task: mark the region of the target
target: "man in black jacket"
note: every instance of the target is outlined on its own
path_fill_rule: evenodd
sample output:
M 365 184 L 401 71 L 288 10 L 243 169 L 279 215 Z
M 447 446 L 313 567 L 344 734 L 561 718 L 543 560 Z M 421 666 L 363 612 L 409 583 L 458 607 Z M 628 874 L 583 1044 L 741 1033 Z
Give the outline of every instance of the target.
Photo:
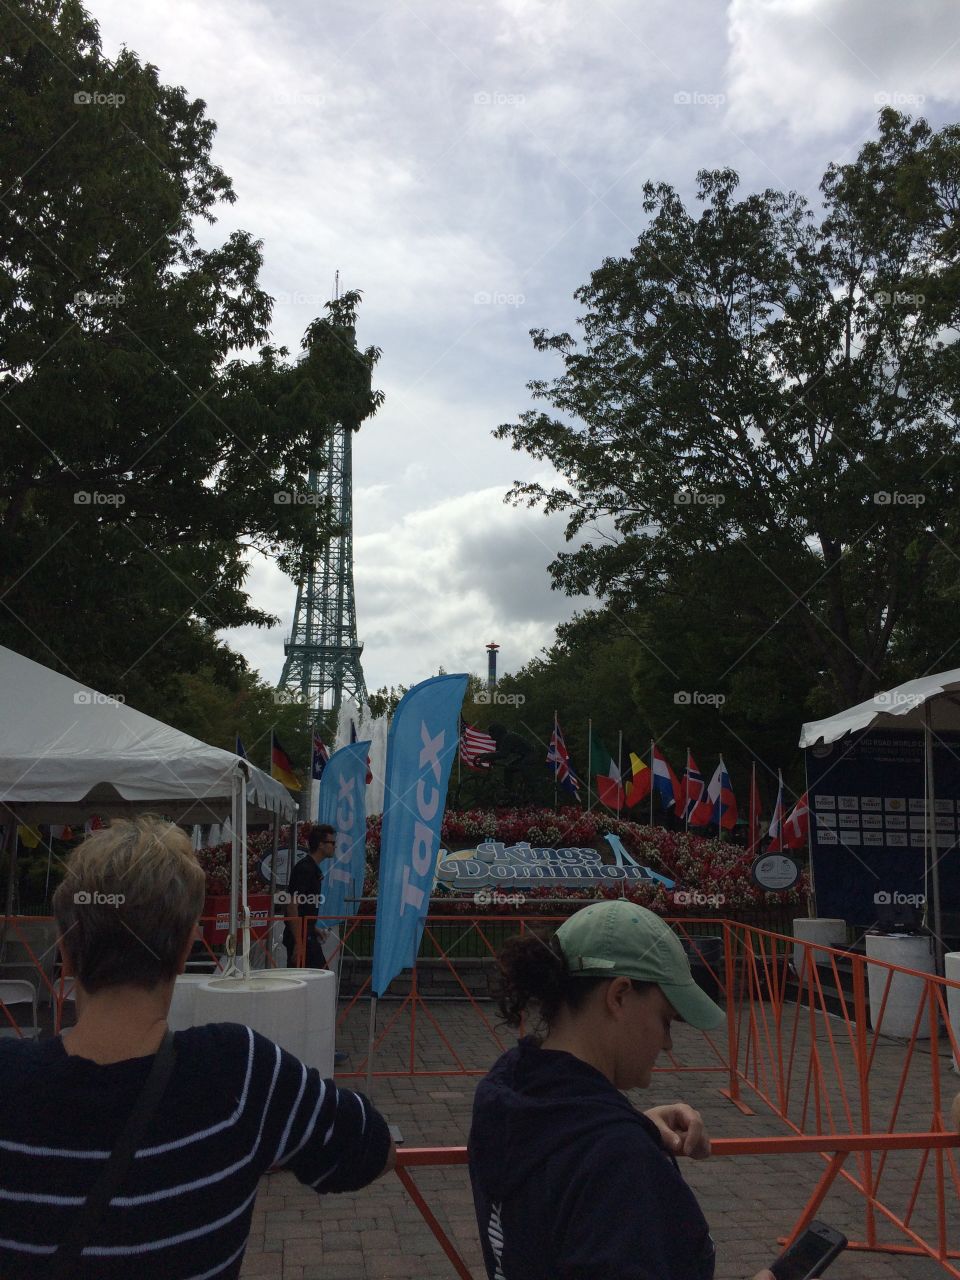
M 296 948 L 298 933 L 298 921 L 305 921 L 300 927 L 306 930 L 305 968 L 327 968 L 322 944 L 326 936 L 326 930 L 318 930 L 316 923 L 323 900 L 323 876 L 319 863 L 335 854 L 336 830 L 328 824 L 319 824 L 313 828 L 308 838 L 308 855 L 296 863 L 291 874 L 285 905 L 286 924 L 283 939 L 287 953 L 288 967 L 297 967 Z

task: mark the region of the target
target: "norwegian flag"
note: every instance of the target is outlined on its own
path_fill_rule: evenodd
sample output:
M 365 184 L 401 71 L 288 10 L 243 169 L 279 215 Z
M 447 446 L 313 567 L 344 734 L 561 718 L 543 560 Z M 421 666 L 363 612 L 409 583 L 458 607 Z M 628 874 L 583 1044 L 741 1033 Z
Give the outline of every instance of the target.
M 461 761 L 469 768 L 476 771 L 483 771 L 491 768 L 488 762 L 477 763 L 477 756 L 497 751 L 497 743 L 490 735 L 469 725 L 461 719 L 461 732 L 459 750 Z
M 703 797 L 705 786 L 705 780 L 692 754 L 688 749 L 686 768 L 681 786 L 681 804 L 685 820 L 689 821 L 691 815 Z
M 560 727 L 555 717 L 554 727 L 546 758 L 548 765 L 553 767 L 558 784 L 566 789 L 572 795 L 579 799 L 580 780 L 572 767 Z
M 696 826 L 704 826 L 715 823 L 722 829 L 732 829 L 736 823 L 737 813 L 737 804 L 723 760 L 722 755 L 706 791 L 690 816 L 690 824 Z

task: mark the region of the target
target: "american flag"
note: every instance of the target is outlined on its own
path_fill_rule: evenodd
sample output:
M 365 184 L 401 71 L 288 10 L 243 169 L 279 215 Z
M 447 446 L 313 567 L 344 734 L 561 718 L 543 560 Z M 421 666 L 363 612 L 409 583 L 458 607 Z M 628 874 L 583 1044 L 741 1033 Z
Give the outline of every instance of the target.
M 579 793 L 580 781 L 571 764 L 570 760 L 559 725 L 555 720 L 554 728 L 546 758 L 548 765 L 552 766 L 555 772 L 557 782 L 568 791 L 579 799 Z
M 476 763 L 476 757 L 497 750 L 497 743 L 490 735 L 469 725 L 461 719 L 460 754 L 460 759 L 467 767 L 479 771 L 491 768 L 488 763 Z

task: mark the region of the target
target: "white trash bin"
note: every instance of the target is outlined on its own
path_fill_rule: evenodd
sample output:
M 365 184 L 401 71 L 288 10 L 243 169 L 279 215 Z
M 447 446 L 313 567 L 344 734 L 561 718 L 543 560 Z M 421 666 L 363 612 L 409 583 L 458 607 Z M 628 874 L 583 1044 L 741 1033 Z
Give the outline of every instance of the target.
M 868 960 L 876 960 L 930 974 L 936 971 L 931 938 L 921 935 L 867 933 L 866 938 L 866 953 Z M 891 980 L 880 1033 L 887 1036 L 908 1038 L 912 1035 L 918 1007 L 925 993 L 925 984 L 922 978 L 895 973 Z M 871 1026 L 876 1027 L 890 970 L 883 966 L 867 963 Z M 921 1017 L 917 1033 L 918 1039 L 930 1039 L 929 1013 L 926 1009 Z
M 309 984 L 286 971 L 282 975 L 277 973 L 259 973 L 248 978 L 211 978 L 198 986 L 195 997 L 194 1015 L 199 1026 L 208 1022 L 235 1022 L 247 1025 L 302 1060 L 306 1046 L 307 1009 Z

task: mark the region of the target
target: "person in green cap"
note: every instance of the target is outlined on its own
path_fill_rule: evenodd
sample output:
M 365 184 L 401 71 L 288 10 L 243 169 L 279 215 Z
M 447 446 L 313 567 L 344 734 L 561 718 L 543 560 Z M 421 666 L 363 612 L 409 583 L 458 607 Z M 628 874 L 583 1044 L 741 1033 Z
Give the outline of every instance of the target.
M 476 1090 L 468 1149 L 471 1180 L 487 1274 L 498 1280 L 712 1280 L 716 1254 L 706 1220 L 673 1157 L 706 1158 L 711 1147 L 698 1112 L 683 1103 L 638 1112 L 621 1091 L 649 1086 L 658 1054 L 671 1048 L 670 1025 L 678 1019 L 705 1031 L 723 1022 L 724 1012 L 695 984 L 680 940 L 660 917 L 625 900 L 596 903 L 573 914 L 549 940 L 528 933 L 510 941 L 500 955 L 500 1008 L 508 1025 L 518 1027 L 523 1016 L 541 1027 L 502 1056 Z M 765 1269 L 753 1280 L 774 1280 Z

